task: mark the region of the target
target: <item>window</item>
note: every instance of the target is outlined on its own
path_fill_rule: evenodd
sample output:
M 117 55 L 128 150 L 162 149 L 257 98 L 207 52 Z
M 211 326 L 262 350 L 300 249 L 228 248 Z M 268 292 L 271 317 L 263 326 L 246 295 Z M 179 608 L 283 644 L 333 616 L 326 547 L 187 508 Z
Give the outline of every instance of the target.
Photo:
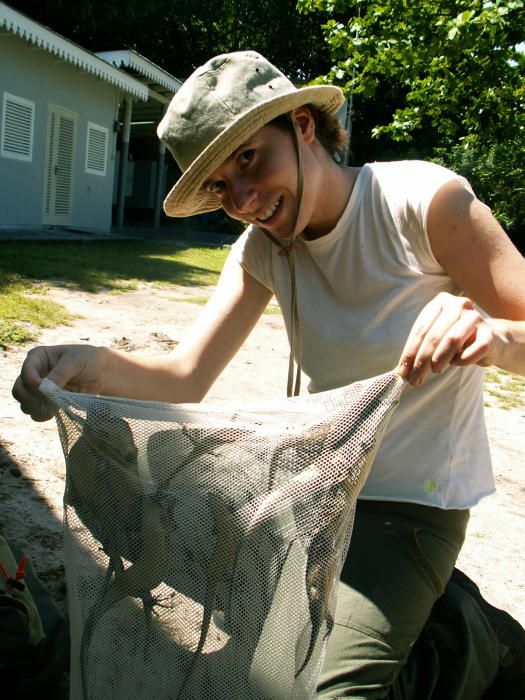
M 91 174 L 105 176 L 106 172 L 107 149 L 108 137 L 108 129 L 88 121 L 86 157 L 86 162 L 85 171 Z
M 34 119 L 35 103 L 25 99 L 5 92 L 3 102 L 3 115 L 1 135 L 1 156 L 26 161 L 32 161 Z

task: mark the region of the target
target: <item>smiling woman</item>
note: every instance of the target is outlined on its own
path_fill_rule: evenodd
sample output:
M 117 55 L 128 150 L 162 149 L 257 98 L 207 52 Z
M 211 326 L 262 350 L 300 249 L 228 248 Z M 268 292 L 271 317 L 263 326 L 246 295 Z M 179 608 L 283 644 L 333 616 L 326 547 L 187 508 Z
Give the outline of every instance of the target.
M 485 605 L 475 588 L 453 571 L 472 507 L 495 489 L 483 413 L 483 367 L 492 365 L 525 375 L 525 262 L 466 181 L 446 168 L 419 161 L 372 163 L 351 169 L 333 159 L 334 148 L 327 148 L 316 110 L 333 116 L 344 102 L 340 89 L 328 85 L 298 89 L 266 59 L 252 51 L 217 56 L 191 74 L 174 98 L 157 131 L 183 172 L 164 202 L 167 215 L 188 216 L 218 209 L 250 225 L 231 250 L 214 294 L 188 334 L 169 357 L 133 357 L 105 348 L 58 346 L 31 350 L 13 390 L 24 411 L 40 421 L 52 416 L 37 389 L 44 376 L 73 391 L 178 403 L 200 401 L 249 334 L 274 293 L 281 307 L 294 356 L 308 377 L 310 393 L 333 389 L 395 369 L 408 382 L 358 500 L 354 530 L 339 587 L 338 605 L 317 692 L 319 697 L 426 699 L 438 696 L 450 700 L 478 700 L 486 692 L 511 700 L 524 697 L 522 629 L 507 616 Z
M 343 151 L 347 143 L 347 134 L 336 117 L 321 110 L 312 105 L 306 105 L 288 114 L 277 117 L 243 143 L 204 181 L 202 188 L 217 195 L 224 210 L 233 218 L 243 221 L 250 221 L 271 230 L 275 223 L 281 219 L 284 198 L 282 194 L 272 201 L 267 196 L 258 198 L 257 185 L 264 182 L 267 190 L 271 185 L 271 178 L 277 175 L 282 179 L 284 171 L 291 169 L 290 181 L 293 191 L 297 185 L 297 169 L 294 165 L 293 138 L 298 124 L 305 137 L 307 128 L 309 139 L 315 134 L 315 147 L 321 146 L 325 153 L 319 150 L 317 155 L 323 160 L 337 164 L 342 163 Z M 330 217 L 338 220 L 337 206 L 335 211 L 323 195 L 325 213 L 330 211 Z M 315 222 L 310 221 L 308 227 L 304 227 L 303 233 L 315 238 Z M 289 236 L 289 227 L 284 226 L 284 237 Z M 334 226 L 330 221 L 326 226 L 328 231 Z M 329 198 L 333 193 L 327 186 Z M 347 194 L 343 192 L 343 200 L 347 200 Z
M 276 237 L 283 240 L 289 239 L 291 230 L 295 233 L 300 231 L 307 237 L 313 239 L 331 230 L 339 218 L 346 204 L 355 176 L 355 170 L 348 168 L 342 169 L 333 156 L 316 138 L 316 122 L 309 106 L 303 106 L 292 111 L 287 118 L 263 127 L 247 140 L 205 180 L 204 189 L 216 195 L 224 211 L 232 218 L 248 222 L 262 227 Z M 303 207 L 298 200 L 297 186 L 298 176 L 294 138 L 296 129 L 300 131 L 303 143 L 311 147 L 303 152 Z M 341 171 L 345 177 L 341 179 Z

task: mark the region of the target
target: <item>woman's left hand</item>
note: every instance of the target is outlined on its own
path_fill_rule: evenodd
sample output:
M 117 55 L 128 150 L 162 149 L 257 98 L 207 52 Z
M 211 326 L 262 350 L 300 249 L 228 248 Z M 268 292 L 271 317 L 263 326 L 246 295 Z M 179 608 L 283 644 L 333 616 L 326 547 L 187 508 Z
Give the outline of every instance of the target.
M 449 364 L 461 366 L 471 364 L 486 366 L 495 364 L 503 342 L 497 331 L 497 322 L 483 317 L 474 307 L 474 303 L 466 297 L 458 297 L 442 291 L 422 309 L 411 330 L 400 359 L 398 371 L 401 376 L 414 386 L 421 385 L 430 372 L 441 373 Z

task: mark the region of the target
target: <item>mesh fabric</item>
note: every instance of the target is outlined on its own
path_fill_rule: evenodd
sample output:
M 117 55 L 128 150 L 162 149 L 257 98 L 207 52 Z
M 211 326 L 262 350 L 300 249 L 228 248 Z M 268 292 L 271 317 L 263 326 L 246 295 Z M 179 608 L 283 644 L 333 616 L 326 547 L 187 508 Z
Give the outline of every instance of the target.
M 57 422 L 66 461 L 66 484 L 64 501 L 65 553 L 72 642 L 71 700 L 141 700 L 306 699 L 314 697 L 327 638 L 331 630 L 338 578 L 348 548 L 356 502 L 389 417 L 400 396 L 403 381 L 393 372 L 332 391 L 250 407 L 198 404 L 174 405 L 68 393 L 45 379 L 39 388 L 57 407 Z

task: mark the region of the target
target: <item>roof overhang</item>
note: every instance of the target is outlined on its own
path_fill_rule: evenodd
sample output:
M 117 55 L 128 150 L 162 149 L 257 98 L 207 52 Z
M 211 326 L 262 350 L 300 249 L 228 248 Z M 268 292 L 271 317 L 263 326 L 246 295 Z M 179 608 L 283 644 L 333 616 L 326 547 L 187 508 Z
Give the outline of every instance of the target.
M 100 79 L 113 85 L 136 99 L 146 101 L 149 96 L 149 90 L 147 86 L 96 55 L 82 48 L 58 34 L 0 2 L 0 27 L 41 49 L 50 53 L 55 56 Z
M 160 97 L 159 101 L 168 102 L 181 86 L 182 82 L 137 52 L 129 49 L 103 52 L 97 52 L 97 56 L 119 69 L 122 69 L 136 75 L 138 79 L 146 80 L 151 93 L 151 97 L 155 99 Z

